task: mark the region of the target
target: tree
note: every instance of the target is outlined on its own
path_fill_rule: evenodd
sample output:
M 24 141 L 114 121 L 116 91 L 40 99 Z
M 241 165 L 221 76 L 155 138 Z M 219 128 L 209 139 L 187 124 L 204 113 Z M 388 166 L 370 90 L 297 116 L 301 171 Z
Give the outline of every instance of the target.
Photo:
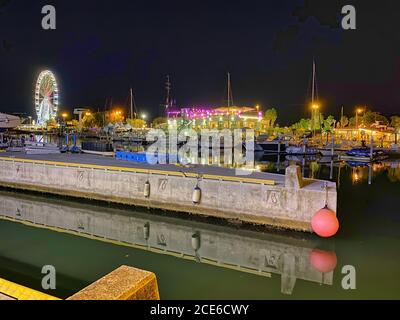
M 332 132 L 330 131 L 334 128 L 336 121 L 332 115 L 330 115 L 324 120 L 323 121 L 323 128 L 325 132 Z
M 400 116 L 392 116 L 391 119 L 391 126 L 395 128 L 396 130 L 400 130 Z
M 356 118 L 355 117 L 351 117 L 349 120 L 349 126 L 351 127 L 355 127 L 356 125 Z
M 146 121 L 142 119 L 128 119 L 127 122 L 132 128 L 145 128 L 147 125 Z
M 154 128 L 157 128 L 167 123 L 167 118 L 163 117 L 158 117 L 153 120 L 152 124 Z
M 97 112 L 93 114 L 93 121 L 95 126 L 99 128 L 105 127 L 104 126 L 104 112 Z
M 340 122 L 340 127 L 343 128 L 347 127 L 349 124 L 349 118 L 346 116 L 342 116 Z
M 382 115 L 378 112 L 366 111 L 362 117 L 361 116 L 361 121 L 364 125 L 369 126 L 376 122 L 377 121 L 379 121 L 386 125 L 390 124 L 389 123 L 388 119 L 384 116 Z
M 266 120 L 268 124 L 268 127 L 274 127 L 276 121 L 278 117 L 278 114 L 275 108 L 271 108 L 267 110 L 264 115 L 264 120 Z
M 310 129 L 313 130 L 320 130 L 322 126 L 324 120 L 324 116 L 323 115 L 319 110 L 314 110 L 312 116 L 310 120 Z
M 57 124 L 56 120 L 52 118 L 48 120 L 45 123 L 46 127 L 49 128 L 55 127 Z
M 75 128 L 76 130 L 79 126 L 79 121 L 75 119 L 71 120 L 71 127 Z
M 86 114 L 82 119 L 82 127 L 85 128 L 91 128 L 95 126 L 94 116 L 91 114 Z
M 306 119 L 302 118 L 300 121 L 292 125 L 292 129 L 296 130 L 297 131 L 306 131 L 311 130 L 311 121 L 310 119 Z

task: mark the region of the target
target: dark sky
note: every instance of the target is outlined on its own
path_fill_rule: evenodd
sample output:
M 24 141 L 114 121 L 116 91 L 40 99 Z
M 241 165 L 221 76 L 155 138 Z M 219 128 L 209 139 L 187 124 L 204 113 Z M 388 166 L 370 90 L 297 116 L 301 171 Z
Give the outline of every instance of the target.
M 277 122 L 285 124 L 307 114 L 305 103 L 309 94 L 312 58 L 317 60 L 317 80 L 324 113 L 337 116 L 342 105 L 348 113 L 352 113 L 356 104 L 362 104 L 388 115 L 400 112 L 400 1 L 271 0 L 257 1 L 155 1 L 45 0 L 0 0 L 0 111 L 34 113 L 33 100 L 34 83 L 40 71 L 47 68 L 55 72 L 60 87 L 61 103 L 64 108 L 82 107 L 103 108 L 107 97 L 113 97 L 114 101 L 123 104 L 128 96 L 130 86 L 134 87 L 138 108 L 155 116 L 161 112 L 160 104 L 164 97 L 165 74 L 171 75 L 175 97 L 179 106 L 199 104 L 224 104 L 227 72 L 231 73 L 235 104 L 273 106 L 277 108 L 280 116 Z M 339 28 L 343 4 L 353 4 L 357 10 L 357 30 L 345 31 Z M 57 30 L 48 31 L 41 29 L 41 7 L 46 4 L 53 4 L 57 11 Z

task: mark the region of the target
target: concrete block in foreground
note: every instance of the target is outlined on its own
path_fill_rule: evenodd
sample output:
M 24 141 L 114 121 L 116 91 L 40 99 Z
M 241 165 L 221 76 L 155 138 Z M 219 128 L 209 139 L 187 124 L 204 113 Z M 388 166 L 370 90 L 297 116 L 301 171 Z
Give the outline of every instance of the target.
M 77 293 L 67 299 L 68 300 L 160 300 L 156 275 L 152 272 L 147 271 L 123 265 Z

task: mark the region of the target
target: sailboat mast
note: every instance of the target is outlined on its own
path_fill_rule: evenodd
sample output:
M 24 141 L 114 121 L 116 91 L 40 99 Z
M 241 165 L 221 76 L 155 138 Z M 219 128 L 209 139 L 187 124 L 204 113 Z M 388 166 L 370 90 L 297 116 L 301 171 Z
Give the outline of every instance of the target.
M 170 77 L 171 76 L 167 75 L 166 88 L 167 93 L 165 107 L 167 112 L 170 106 L 171 102 L 170 101 L 170 96 L 171 86 Z
M 312 77 L 312 105 L 314 105 L 315 99 L 315 85 L 316 69 L 315 60 L 313 60 L 313 64 Z
M 231 91 L 230 84 L 230 74 L 228 71 L 227 76 L 227 92 L 228 106 L 229 108 L 231 104 L 229 103 L 231 103 L 230 98 L 230 89 Z
M 130 118 L 133 119 L 133 91 L 131 87 L 130 90 Z
M 341 128 L 343 128 L 343 124 L 344 112 L 344 108 L 342 105 L 341 110 L 341 116 L 340 120 Z
M 227 97 L 228 107 L 231 107 L 233 104 L 233 96 L 231 82 L 231 77 L 229 71 L 227 74 Z

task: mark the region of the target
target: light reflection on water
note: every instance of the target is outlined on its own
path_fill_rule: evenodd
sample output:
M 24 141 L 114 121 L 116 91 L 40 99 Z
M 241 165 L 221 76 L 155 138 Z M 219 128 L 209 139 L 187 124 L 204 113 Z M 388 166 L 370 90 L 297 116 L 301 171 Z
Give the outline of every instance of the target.
M 138 208 L 127 208 L 41 195 L 4 191 L 0 192 L 0 214 L 16 220 L 22 220 L 70 230 L 77 233 L 117 240 L 136 247 L 116 245 L 22 225 L 7 221 L 0 221 L 0 276 L 40 289 L 41 265 L 54 264 L 59 272 L 57 296 L 66 297 L 122 264 L 126 264 L 153 271 L 157 274 L 162 298 L 179 299 L 232 299 L 236 298 L 269 299 L 307 298 L 327 299 L 400 298 L 400 259 L 398 252 L 400 241 L 400 213 L 398 200 L 400 195 L 400 163 L 396 160 L 360 166 L 338 162 L 321 163 L 312 159 L 276 157 L 258 158 L 254 168 L 263 171 L 283 173 L 290 160 L 301 164 L 303 175 L 309 178 L 330 179 L 338 183 L 338 216 L 341 223 L 340 233 L 333 239 L 320 239 L 313 235 L 291 232 L 280 232 L 243 225 L 233 225 L 214 219 L 183 218 L 175 214 L 156 212 Z M 354 266 L 357 272 L 357 289 L 353 291 L 341 288 L 342 268 L 345 264 Z
M 300 165 L 302 169 L 303 178 L 322 179 L 336 181 L 340 189 L 340 181 L 344 172 L 348 174 L 354 184 L 366 182 L 371 185 L 374 181 L 374 176 L 381 174 L 387 175 L 388 179 L 393 183 L 400 182 L 400 159 L 389 159 L 378 162 L 370 163 L 366 163 L 343 161 L 334 160 L 322 158 L 307 158 L 299 156 L 294 157 L 270 155 L 272 156 L 264 156 L 256 160 L 255 169 L 259 171 L 284 174 L 287 166 L 292 163 Z

